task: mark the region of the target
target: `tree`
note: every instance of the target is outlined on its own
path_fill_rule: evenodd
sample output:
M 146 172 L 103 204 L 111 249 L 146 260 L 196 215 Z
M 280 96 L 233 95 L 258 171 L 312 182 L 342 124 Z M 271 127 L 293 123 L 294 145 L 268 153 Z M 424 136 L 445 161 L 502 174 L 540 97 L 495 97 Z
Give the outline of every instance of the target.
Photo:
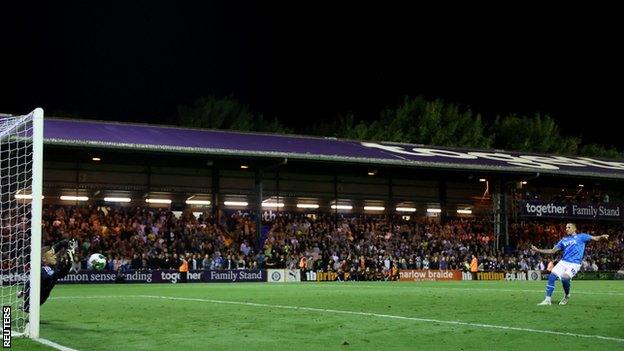
M 596 144 L 584 145 L 580 150 L 581 138 L 562 136 L 556 121 L 549 116 L 537 114 L 532 117 L 511 115 L 503 117 L 497 117 L 493 124 L 485 124 L 479 114 L 475 114 L 468 108 L 439 100 L 427 100 L 421 97 L 413 98 L 406 97 L 397 107 L 384 109 L 377 120 L 369 121 L 357 120 L 355 116 L 351 113 L 317 123 L 299 133 L 358 140 L 399 142 L 437 146 L 480 148 L 495 148 L 518 151 L 611 158 L 623 158 L 623 154 L 615 148 L 608 148 Z M 263 132 L 285 134 L 294 132 L 283 126 L 277 118 L 265 120 L 263 115 L 254 115 L 249 108 L 231 97 L 220 99 L 213 96 L 197 99 L 191 106 L 179 106 L 175 122 L 181 126 L 205 128 Z
M 300 132 L 306 134 L 327 137 L 346 138 L 359 139 L 361 138 L 352 138 L 351 129 L 355 128 L 355 117 L 352 112 L 347 114 L 339 116 L 335 118 L 321 119 L 317 120 L 312 125 L 305 127 Z
M 497 117 L 492 127 L 492 134 L 494 134 L 494 147 L 508 150 L 573 155 L 577 153 L 580 142 L 579 138 L 562 136 L 556 123 L 551 117 L 537 114 L 532 118 L 514 116 L 507 116 L 503 118 Z
M 277 118 L 273 118 L 270 122 L 264 120 L 264 115 L 260 115 L 256 117 L 255 116 L 252 130 L 254 131 L 261 132 L 281 134 L 291 134 L 295 132 L 291 129 L 283 126 Z
M 253 116 L 246 106 L 241 105 L 238 101 L 232 98 L 218 99 L 213 96 L 199 98 L 195 101 L 192 106 L 178 106 L 178 122 L 181 126 L 202 128 L 221 129 L 233 129 L 247 131 L 252 129 Z
M 401 142 L 441 146 L 476 147 L 489 147 L 492 141 L 490 137 L 484 136 L 484 126 L 480 115 L 474 115 L 470 109 L 465 109 L 455 104 L 446 103 L 442 100 L 428 101 L 421 97 L 413 99 L 406 97 L 401 105 L 393 109 L 391 108 L 382 111 L 380 120 L 371 123 L 367 129 L 358 125 L 361 129 L 358 134 L 367 136 L 372 140 Z
M 284 127 L 276 118 L 267 123 L 262 115 L 256 116 L 250 111 L 248 107 L 239 103 L 238 101 L 231 97 L 220 99 L 213 96 L 198 98 L 191 106 L 182 105 L 178 107 L 178 115 L 176 121 L 177 125 L 188 127 L 218 129 L 227 129 L 241 131 L 254 131 L 278 133 L 290 133 L 292 131 Z
M 579 154 L 580 156 L 593 157 L 598 157 L 616 159 L 620 159 L 624 158 L 624 154 L 613 147 L 608 148 L 604 146 L 596 144 L 589 144 L 581 147 Z

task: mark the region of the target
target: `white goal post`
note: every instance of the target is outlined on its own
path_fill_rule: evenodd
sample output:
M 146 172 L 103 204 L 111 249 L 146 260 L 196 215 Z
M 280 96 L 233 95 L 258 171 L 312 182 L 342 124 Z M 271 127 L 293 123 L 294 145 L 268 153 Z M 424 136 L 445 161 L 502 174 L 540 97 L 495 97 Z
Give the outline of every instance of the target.
M 0 116 L 0 246 L 1 250 L 0 287 L 3 310 L 9 305 L 11 312 L 11 334 L 15 336 L 27 336 L 31 338 L 39 338 L 39 331 L 41 260 L 41 234 L 43 167 L 43 110 L 39 108 L 24 116 Z M 28 311 L 23 310 L 25 296 L 24 292 L 27 280 L 30 286 L 29 292 L 30 306 Z

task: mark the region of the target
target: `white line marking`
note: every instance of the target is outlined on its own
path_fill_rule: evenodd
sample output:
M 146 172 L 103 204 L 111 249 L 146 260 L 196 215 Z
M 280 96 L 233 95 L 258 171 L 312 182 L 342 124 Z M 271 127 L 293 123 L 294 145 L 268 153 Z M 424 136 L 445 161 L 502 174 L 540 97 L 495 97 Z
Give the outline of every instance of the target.
M 78 299 L 83 298 L 87 299 L 108 298 L 147 298 L 183 301 L 204 302 L 218 304 L 225 304 L 286 309 L 337 314 L 343 314 L 365 316 L 422 322 L 456 325 L 494 329 L 508 330 L 546 334 L 598 339 L 621 342 L 624 342 L 624 338 L 613 337 L 597 335 L 583 334 L 526 328 L 495 325 L 456 321 L 439 320 L 435 319 L 401 316 L 364 312 L 343 310 L 325 309 L 320 308 L 270 304 L 233 301 L 193 298 L 173 297 L 149 295 L 121 295 L 117 296 L 75 296 L 57 297 L 52 299 Z
M 77 351 L 76 349 L 70 348 L 59 344 L 49 340 L 41 338 L 35 338 L 37 339 L 32 339 L 40 343 L 62 351 Z

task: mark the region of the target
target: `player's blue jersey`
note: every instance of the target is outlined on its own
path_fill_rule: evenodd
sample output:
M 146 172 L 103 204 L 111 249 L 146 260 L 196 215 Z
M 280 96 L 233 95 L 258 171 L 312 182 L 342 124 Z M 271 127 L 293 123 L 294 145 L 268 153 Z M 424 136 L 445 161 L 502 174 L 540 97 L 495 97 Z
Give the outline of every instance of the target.
M 563 255 L 562 260 L 567 262 L 581 264 L 584 254 L 585 247 L 585 243 L 591 240 L 592 236 L 585 233 L 580 233 L 568 236 L 561 239 L 555 246 L 556 247 L 563 251 Z

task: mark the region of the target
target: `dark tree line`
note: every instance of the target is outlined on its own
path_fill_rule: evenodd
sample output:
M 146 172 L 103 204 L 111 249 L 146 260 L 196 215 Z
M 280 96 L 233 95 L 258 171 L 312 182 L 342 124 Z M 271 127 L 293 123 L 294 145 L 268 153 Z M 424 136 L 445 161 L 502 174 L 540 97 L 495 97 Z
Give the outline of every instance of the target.
M 174 123 L 182 126 L 204 128 L 277 133 L 294 133 L 373 141 L 389 141 L 439 146 L 448 146 L 474 148 L 492 148 L 508 150 L 554 154 L 614 158 L 623 158 L 623 153 L 615 148 L 594 144 L 584 145 L 579 137 L 561 135 L 560 129 L 555 120 L 547 115 L 522 116 L 514 115 L 498 116 L 493 122 L 487 123 L 480 114 L 476 114 L 466 107 L 440 100 L 428 100 L 421 97 L 407 97 L 397 106 L 384 109 L 375 121 L 362 121 L 352 114 L 339 117 L 330 121 L 319 121 L 303 130 L 294 130 L 286 127 L 276 118 L 267 119 L 262 114 L 254 114 L 250 109 L 233 98 L 219 98 L 211 96 L 199 99 L 189 106 L 179 106 Z

